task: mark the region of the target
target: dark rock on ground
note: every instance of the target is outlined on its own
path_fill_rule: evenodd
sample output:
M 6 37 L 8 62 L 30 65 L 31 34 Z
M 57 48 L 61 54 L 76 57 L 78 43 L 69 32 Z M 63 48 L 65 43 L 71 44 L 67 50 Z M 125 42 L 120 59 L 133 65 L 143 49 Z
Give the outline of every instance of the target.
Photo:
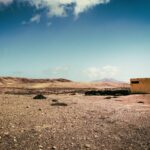
M 58 102 L 56 103 L 52 103 L 51 106 L 68 106 L 68 104 L 62 102 Z
M 32 99 L 46 99 L 46 97 L 41 94 L 39 94 L 37 95 Z
M 58 102 L 58 100 L 57 99 L 53 99 L 52 102 Z
M 137 102 L 143 104 L 145 103 L 142 101 Z
M 109 96 L 107 97 L 103 98 L 105 99 L 111 99 L 113 97 Z

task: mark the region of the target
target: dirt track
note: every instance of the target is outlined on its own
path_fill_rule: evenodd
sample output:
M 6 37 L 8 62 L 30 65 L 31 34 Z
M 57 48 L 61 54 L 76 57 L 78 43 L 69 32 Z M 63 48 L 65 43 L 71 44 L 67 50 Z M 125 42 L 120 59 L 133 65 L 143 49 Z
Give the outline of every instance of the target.
M 146 104 L 135 103 L 135 101 L 132 103 L 123 103 L 119 100 L 131 99 L 131 96 L 127 97 L 123 97 L 108 99 L 103 99 L 106 97 L 89 97 L 78 95 L 74 96 L 64 95 L 49 95 L 46 100 L 33 100 L 33 95 L 28 96 L 6 95 L 0 95 L 0 150 L 46 150 L 51 149 L 66 150 L 64 149 L 73 150 L 82 150 L 86 149 L 97 150 L 118 150 L 122 149 L 145 150 L 150 150 L 150 105 Z M 52 102 L 55 98 L 56 99 L 64 103 L 68 104 L 68 106 L 51 106 Z

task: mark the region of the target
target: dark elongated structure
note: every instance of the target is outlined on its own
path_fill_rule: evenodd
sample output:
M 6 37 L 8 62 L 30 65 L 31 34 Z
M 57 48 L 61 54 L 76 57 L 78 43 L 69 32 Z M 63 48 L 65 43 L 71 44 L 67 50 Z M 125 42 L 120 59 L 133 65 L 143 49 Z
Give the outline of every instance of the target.
M 95 95 L 95 96 L 98 95 L 96 96 L 100 95 L 98 96 L 103 95 L 101 96 L 105 95 L 104 96 L 108 95 L 119 96 L 127 95 L 131 94 L 131 92 L 129 88 L 122 88 L 120 89 L 110 89 L 96 90 L 86 91 L 85 94 L 86 96 L 90 96 Z

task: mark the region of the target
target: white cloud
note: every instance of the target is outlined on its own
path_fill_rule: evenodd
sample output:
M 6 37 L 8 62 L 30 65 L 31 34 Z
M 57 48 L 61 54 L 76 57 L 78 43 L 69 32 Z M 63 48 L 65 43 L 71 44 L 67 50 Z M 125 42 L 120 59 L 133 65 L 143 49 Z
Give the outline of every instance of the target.
M 66 9 L 65 11 L 65 6 L 58 5 L 57 3 L 55 4 L 49 5 L 48 17 L 58 16 L 59 17 L 63 17 L 67 16 Z
M 48 13 L 50 17 L 55 16 L 65 16 L 67 15 L 66 11 L 66 7 L 69 5 L 74 4 L 74 8 L 73 8 L 75 16 L 77 16 L 81 13 L 87 10 L 92 7 L 100 4 L 104 4 L 109 2 L 111 0 L 30 0 L 30 2 L 38 7 L 41 6 L 45 6 L 49 8 L 49 13 Z
M 88 9 L 100 4 L 104 4 L 109 2 L 111 0 L 76 0 L 74 12 L 75 16 L 77 16 L 81 13 L 87 10 L 88 10 Z
M 109 66 L 105 66 L 101 68 L 93 67 L 86 69 L 84 72 L 89 78 L 94 79 L 106 78 L 110 78 L 114 77 L 118 74 L 119 70 L 116 66 L 112 66 L 108 65 Z
M 67 9 L 68 7 L 72 7 L 73 12 L 75 16 L 77 16 L 81 13 L 87 10 L 88 10 L 88 9 L 100 4 L 105 4 L 109 2 L 111 0 L 25 0 L 23 1 L 27 1 L 32 5 L 36 6 L 37 8 L 38 9 L 42 7 L 44 7 L 48 8 L 48 16 L 50 17 L 57 16 L 62 17 L 67 16 Z M 1 3 L 7 4 L 12 2 L 14 0 L 0 0 L 0 4 Z M 18 0 L 19 3 L 20 0 Z

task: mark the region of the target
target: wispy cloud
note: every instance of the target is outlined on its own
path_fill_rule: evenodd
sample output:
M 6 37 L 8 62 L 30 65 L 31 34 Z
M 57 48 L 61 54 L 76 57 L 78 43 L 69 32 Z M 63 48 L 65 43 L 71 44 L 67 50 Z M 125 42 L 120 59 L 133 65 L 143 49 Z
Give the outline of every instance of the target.
M 63 65 L 65 66 L 60 66 L 49 68 L 43 71 L 43 74 L 46 76 L 54 78 L 61 77 L 67 77 L 70 71 L 70 66 L 65 65 L 67 66 Z
M 36 24 L 40 23 L 41 17 L 41 15 L 39 14 L 34 15 L 32 18 L 31 17 L 29 21 L 24 21 L 21 23 L 25 25 L 26 24 L 34 23 L 38 23 Z
M 58 67 L 52 68 L 51 71 L 53 74 L 57 74 L 66 73 L 70 70 L 70 67 L 68 66 L 60 66 Z
M 47 25 L 49 27 L 53 24 L 50 22 L 48 22 Z
M 41 18 L 41 15 L 37 14 L 31 18 L 30 21 L 32 23 L 39 23 Z
M 93 67 L 91 67 L 87 69 L 84 71 L 85 75 L 92 79 L 97 79 L 106 78 L 110 78 L 114 77 L 118 74 L 119 70 L 118 67 L 114 66 L 113 66 L 107 65 L 109 66 L 105 66 L 101 68 Z
M 13 0 L 0 0 L 0 5 L 1 3 L 5 5 L 9 4 L 13 2 Z

